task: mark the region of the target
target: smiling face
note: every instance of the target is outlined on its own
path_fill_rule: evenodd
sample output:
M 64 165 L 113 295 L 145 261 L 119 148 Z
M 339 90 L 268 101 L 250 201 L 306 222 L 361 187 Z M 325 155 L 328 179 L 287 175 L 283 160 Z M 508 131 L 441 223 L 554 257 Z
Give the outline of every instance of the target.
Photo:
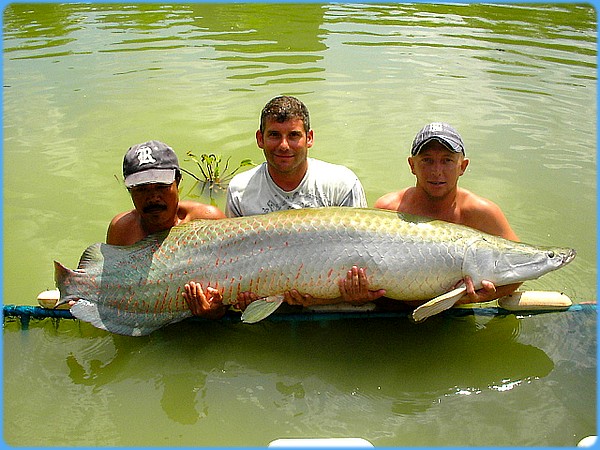
M 456 153 L 451 151 L 439 142 L 434 140 L 424 146 L 422 150 L 415 156 L 409 157 L 408 161 L 412 172 L 417 177 L 417 187 L 423 190 L 429 196 L 435 198 L 441 198 L 456 190 L 459 177 L 463 175 L 468 165 L 469 161 L 462 153 Z
M 313 144 L 313 130 L 305 131 L 304 124 L 301 119 L 297 118 L 280 122 L 270 119 L 267 120 L 263 131 L 259 130 L 256 133 L 257 144 L 263 150 L 268 166 L 270 174 L 277 183 L 277 177 L 288 177 L 297 176 L 301 179 L 306 172 L 308 165 L 307 160 L 308 150 Z

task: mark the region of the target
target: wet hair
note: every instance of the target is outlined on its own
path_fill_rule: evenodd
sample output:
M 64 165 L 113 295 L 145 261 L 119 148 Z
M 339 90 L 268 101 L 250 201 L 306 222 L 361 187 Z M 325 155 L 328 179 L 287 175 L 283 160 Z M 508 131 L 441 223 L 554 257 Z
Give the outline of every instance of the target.
M 294 119 L 299 119 L 303 121 L 304 129 L 307 134 L 310 129 L 310 121 L 308 109 L 301 101 L 294 97 L 290 96 L 278 96 L 269 101 L 262 110 L 260 120 L 260 130 L 263 134 L 265 129 L 267 120 L 271 119 L 279 123 Z

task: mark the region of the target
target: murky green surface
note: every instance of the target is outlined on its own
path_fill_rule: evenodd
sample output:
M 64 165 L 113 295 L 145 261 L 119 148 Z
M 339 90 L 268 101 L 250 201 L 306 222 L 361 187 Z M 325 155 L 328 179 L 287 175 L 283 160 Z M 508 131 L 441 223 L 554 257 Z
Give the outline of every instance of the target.
M 85 246 L 104 239 L 109 218 L 132 205 L 120 179 L 121 157 L 130 145 L 153 138 L 169 143 L 179 153 L 184 169 L 195 170 L 184 152 L 221 154 L 235 164 L 245 158 L 263 161 L 254 140 L 260 109 L 270 98 L 283 93 L 299 96 L 309 107 L 315 135 L 312 156 L 351 167 L 362 180 L 370 205 L 382 194 L 414 183 L 405 160 L 415 133 L 428 121 L 441 120 L 454 124 L 464 137 L 471 163 L 460 184 L 500 204 L 520 238 L 531 243 L 572 246 L 579 253 L 572 265 L 525 285 L 529 289 L 563 291 L 577 303 L 596 300 L 596 13 L 587 5 L 270 4 L 100 5 L 12 4 L 4 10 L 3 150 L 4 304 L 35 304 L 38 292 L 53 287 L 53 258 L 74 267 Z M 576 312 L 525 317 L 436 318 L 418 326 L 401 319 L 312 323 L 262 323 L 252 327 L 231 323 L 179 323 L 143 339 L 110 335 L 82 322 L 33 321 L 25 332 L 14 320 L 4 326 L 4 441 L 13 445 L 263 445 L 280 437 L 364 437 L 377 446 L 456 445 L 572 446 L 587 435 L 596 434 L 596 312 Z M 183 182 L 182 195 L 206 201 L 188 175 Z M 223 193 L 214 194 L 214 202 L 224 208 Z

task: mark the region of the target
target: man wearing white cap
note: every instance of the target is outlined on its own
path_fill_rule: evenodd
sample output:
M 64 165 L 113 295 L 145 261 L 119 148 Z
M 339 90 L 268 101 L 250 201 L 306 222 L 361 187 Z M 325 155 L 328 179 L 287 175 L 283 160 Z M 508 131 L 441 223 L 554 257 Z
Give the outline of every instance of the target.
M 469 162 L 465 154 L 465 145 L 459 133 L 448 123 L 435 122 L 427 125 L 418 132 L 413 142 L 408 162 L 412 173 L 416 176 L 416 185 L 383 195 L 375 202 L 374 207 L 423 216 L 463 225 L 511 240 L 518 241 L 518 237 L 513 231 L 501 209 L 496 204 L 465 189 L 458 187 L 458 178 L 464 174 Z M 461 302 L 484 302 L 512 293 L 520 284 L 507 285 L 496 288 L 492 283 L 485 281 L 482 289 L 475 291 L 471 279 L 466 279 L 467 295 Z

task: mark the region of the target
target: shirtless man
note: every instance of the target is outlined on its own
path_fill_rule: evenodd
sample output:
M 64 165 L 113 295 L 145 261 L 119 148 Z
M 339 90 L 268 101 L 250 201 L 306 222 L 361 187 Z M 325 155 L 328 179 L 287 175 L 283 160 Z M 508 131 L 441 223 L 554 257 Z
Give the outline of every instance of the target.
M 220 219 L 226 216 L 216 207 L 191 201 L 179 201 L 178 185 L 182 177 L 177 157 L 172 148 L 161 142 L 153 140 L 130 147 L 124 158 L 123 165 L 124 181 L 133 201 L 134 209 L 116 215 L 109 224 L 106 240 L 108 244 L 124 246 L 134 244 L 153 233 L 169 229 L 195 219 Z M 218 318 L 225 314 L 226 308 L 223 304 L 220 292 L 208 286 L 205 292 L 201 285 L 192 281 L 185 285 L 184 296 L 193 314 L 210 318 Z
M 519 241 L 502 211 L 496 204 L 465 189 L 458 187 L 458 178 L 464 174 L 469 162 L 465 155 L 465 148 L 462 138 L 450 124 L 436 122 L 426 125 L 415 137 L 408 162 L 412 173 L 416 176 L 416 185 L 383 195 L 375 203 L 373 207 L 433 218 L 467 226 L 486 233 L 517 241 Z M 514 284 L 496 287 L 490 281 L 482 281 L 483 289 L 475 290 L 471 279 L 467 277 L 466 281 L 467 293 L 458 303 L 473 303 L 490 301 L 512 293 L 521 284 Z

